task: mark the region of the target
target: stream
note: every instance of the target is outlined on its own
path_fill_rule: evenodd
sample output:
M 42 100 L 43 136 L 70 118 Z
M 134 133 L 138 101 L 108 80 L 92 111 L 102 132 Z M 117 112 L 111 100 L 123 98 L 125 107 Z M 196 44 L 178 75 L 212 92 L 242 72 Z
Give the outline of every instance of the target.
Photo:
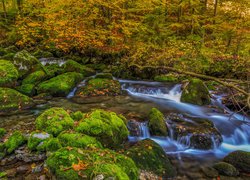
M 0 120 L 3 127 L 13 130 L 21 129 L 30 132 L 34 129 L 34 120 L 43 111 L 51 107 L 62 107 L 69 110 L 87 112 L 95 108 L 100 108 L 124 114 L 128 120 L 134 120 L 138 129 L 137 135 L 131 135 L 127 138 L 132 143 L 143 139 L 150 138 L 160 145 L 170 157 L 176 167 L 177 167 L 179 176 L 187 176 L 191 178 L 199 178 L 199 173 L 201 166 L 208 166 L 220 160 L 230 152 L 238 150 L 250 151 L 250 118 L 240 114 L 232 112 L 221 103 L 222 95 L 216 95 L 212 93 L 212 105 L 208 106 L 199 106 L 180 102 L 181 93 L 181 84 L 177 84 L 142 81 L 135 81 L 118 79 L 122 86 L 122 88 L 126 93 L 126 95 L 111 97 L 107 97 L 89 98 L 85 101 L 76 103 L 73 99 L 76 88 L 70 92 L 68 96 L 64 98 L 54 98 L 46 103 L 38 105 L 33 109 L 24 111 L 19 114 L 15 114 L 7 116 L 0 116 Z M 192 123 L 197 123 L 191 119 L 201 118 L 211 121 L 222 136 L 222 143 L 218 146 L 215 141 L 212 149 L 208 150 L 203 150 L 195 149 L 190 147 L 190 135 L 177 138 L 173 138 L 173 129 L 166 121 L 169 131 L 169 137 L 159 137 L 151 136 L 148 128 L 147 115 L 152 107 L 156 107 L 165 115 L 172 113 L 184 115 L 187 122 Z M 86 81 L 82 81 L 78 86 L 84 86 Z

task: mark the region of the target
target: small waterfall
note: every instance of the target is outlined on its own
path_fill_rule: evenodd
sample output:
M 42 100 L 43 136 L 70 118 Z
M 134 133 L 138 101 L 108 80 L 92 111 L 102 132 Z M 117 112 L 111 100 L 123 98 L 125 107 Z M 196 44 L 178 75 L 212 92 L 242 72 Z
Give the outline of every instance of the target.
M 49 58 L 40 58 L 39 61 L 40 61 L 42 65 L 47 66 L 45 65 L 58 64 L 61 68 L 62 65 L 66 63 L 67 62 L 63 59 Z
M 144 139 L 149 138 L 150 138 L 150 134 L 149 129 L 147 123 L 148 122 L 142 122 L 144 123 L 140 123 L 140 131 L 141 129 L 140 137 Z
M 130 133 L 129 137 L 128 137 L 131 142 L 136 142 L 136 141 L 145 139 L 150 138 L 150 134 L 148 126 L 148 123 L 146 122 L 140 122 L 134 121 L 130 121 L 127 126 L 130 131 Z

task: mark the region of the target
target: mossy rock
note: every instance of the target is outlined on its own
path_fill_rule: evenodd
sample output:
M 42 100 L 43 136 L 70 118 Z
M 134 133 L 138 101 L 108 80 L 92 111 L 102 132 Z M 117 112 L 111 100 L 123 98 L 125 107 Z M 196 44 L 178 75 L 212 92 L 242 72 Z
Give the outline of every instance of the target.
M 92 69 L 83 65 L 79 64 L 79 63 L 72 60 L 68 60 L 63 66 L 62 68 L 63 68 L 65 72 L 77 72 L 83 74 L 85 77 L 90 76 L 95 74 L 95 70 Z
M 46 142 L 46 146 L 45 144 L 46 148 L 46 151 L 50 151 L 51 152 L 56 151 L 61 148 L 62 148 L 62 146 L 58 138 L 51 138 L 47 141 Z
M 84 114 L 80 111 L 75 111 L 77 112 L 74 112 L 70 114 L 71 118 L 75 121 L 79 121 L 83 119 L 84 118 Z
M 52 136 L 45 132 L 32 132 L 29 138 L 28 139 L 28 146 L 27 144 L 28 149 L 32 151 L 37 150 L 39 150 L 39 146 L 41 146 L 44 141 L 48 140 L 48 139 Z
M 83 78 L 82 74 L 73 72 L 68 72 L 70 73 L 66 73 L 53 78 L 38 85 L 37 89 L 38 93 L 39 94 L 44 93 L 48 93 L 52 95 L 53 96 L 65 96 L 69 94 L 69 93 Z
M 37 58 L 46 58 L 53 57 L 53 54 L 51 52 L 45 51 L 39 49 L 33 53 L 33 57 L 34 56 Z
M 151 135 L 158 136 L 167 136 L 168 134 L 167 126 L 166 125 L 164 116 L 158 109 L 154 108 L 152 108 L 149 114 L 149 130 Z
M 15 53 L 8 53 L 3 56 L 0 58 L 7 60 L 13 60 L 15 55 Z
M 239 173 L 237 169 L 232 165 L 224 162 L 218 162 L 220 163 L 216 163 L 213 167 L 220 173 L 218 174 L 229 176 L 235 176 L 239 175 Z
M 175 176 L 176 175 L 176 171 L 175 170 L 161 146 L 156 143 L 153 140 L 147 139 L 140 141 L 127 150 L 125 152 L 125 156 L 126 155 L 132 159 L 133 159 L 136 164 L 138 168 L 148 171 L 153 172 L 158 175 L 162 176 L 165 178 L 170 178 Z
M 6 130 L 4 128 L 0 128 L 0 139 L 3 138 L 6 133 Z
M 15 85 L 17 80 L 19 76 L 19 74 L 17 70 L 14 65 L 10 62 L 5 60 L 0 60 L 0 87 L 10 87 Z
M 113 77 L 111 73 L 100 73 L 96 75 L 95 78 L 99 78 L 108 79 L 113 79 Z
M 155 82 L 156 81 L 165 82 L 179 82 L 179 79 L 177 74 L 174 74 L 170 73 L 168 74 L 158 75 L 154 77 Z
M 24 144 L 26 141 L 26 139 L 23 134 L 19 131 L 15 131 L 8 139 L 5 143 L 5 146 L 8 154 L 10 154 L 20 146 Z
M 46 65 L 45 68 L 46 68 L 48 77 L 49 77 L 51 78 L 62 74 L 66 72 L 65 71 L 59 64 L 48 64 L 50 65 Z
M 30 74 L 22 81 L 22 84 L 34 84 L 34 85 L 38 84 L 45 79 L 46 79 L 47 76 L 45 72 L 40 70 L 41 71 L 37 71 Z
M 110 150 L 89 149 L 71 148 L 61 148 L 50 156 L 47 160 L 46 163 L 50 171 L 55 175 L 57 179 L 72 180 L 89 179 L 93 179 L 99 176 L 103 176 L 103 179 L 107 179 L 130 180 L 128 179 L 134 180 L 138 180 L 138 170 L 134 162 L 130 158 L 120 154 L 114 152 Z
M 56 108 L 51 108 L 42 113 L 36 120 L 35 122 L 36 124 L 36 128 L 39 130 L 47 132 L 55 136 L 59 135 L 62 131 L 70 129 L 73 127 L 74 123 L 73 119 L 70 116 L 64 109 L 55 107 Z
M 28 95 L 26 96 L 31 96 L 35 95 L 35 85 L 33 84 L 24 84 L 22 85 L 17 87 L 16 90 L 23 94 Z
M 94 110 L 94 111 L 87 114 L 84 119 L 80 121 L 79 125 L 76 128 L 77 131 L 85 134 L 91 136 L 95 137 L 101 142 L 104 147 L 115 147 L 119 146 L 126 140 L 129 133 L 129 132 L 124 122 L 117 114 L 113 112 L 109 112 L 102 110 Z
M 27 109 L 35 105 L 32 99 L 27 96 L 22 94 L 15 90 L 8 88 L 0 88 L 0 115 L 1 113 L 3 114 L 10 111 L 13 111 Z
M 202 80 L 198 79 L 192 79 L 188 84 L 183 90 L 181 97 L 181 102 L 189 103 L 197 105 L 209 105 L 211 102 L 210 95 L 208 89 L 205 84 L 204 84 Z
M 92 148 L 102 148 L 102 146 L 100 142 L 93 137 L 91 137 L 87 135 L 79 133 L 73 132 L 62 132 L 58 137 L 59 140 L 62 146 L 65 147 L 70 146 L 70 147 L 87 148 L 91 147 Z
M 17 68 L 19 72 L 21 77 L 32 72 L 43 69 L 43 67 L 39 60 L 38 60 L 33 56 L 30 54 L 25 50 L 18 52 L 14 57 L 14 64 Z
M 227 155 L 223 160 L 223 161 L 228 163 L 232 165 L 238 169 L 240 171 L 247 172 L 245 173 L 250 173 L 250 152 L 241 151 L 239 150 L 240 151 L 235 151 Z
M 106 96 L 113 96 L 120 95 L 121 93 L 121 86 L 119 82 L 120 81 L 115 80 L 99 78 L 92 78 L 94 79 L 90 79 L 86 84 L 86 86 L 81 87 L 76 91 L 76 95 L 80 97 L 85 97 Z
M 9 52 L 5 49 L 1 47 L 0 48 L 0 56 L 3 56 Z

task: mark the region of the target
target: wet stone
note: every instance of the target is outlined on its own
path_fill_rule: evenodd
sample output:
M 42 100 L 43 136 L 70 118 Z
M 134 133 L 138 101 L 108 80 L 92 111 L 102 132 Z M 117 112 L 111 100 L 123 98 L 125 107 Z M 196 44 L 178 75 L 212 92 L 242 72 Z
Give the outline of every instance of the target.
M 19 149 L 15 151 L 16 157 L 18 160 L 26 162 L 34 162 L 41 161 L 46 159 L 46 155 L 45 153 L 41 153 L 39 154 L 31 152 L 26 148 L 22 150 L 19 150 Z
M 217 170 L 211 167 L 204 167 L 203 166 L 202 171 L 206 176 L 211 178 L 215 178 L 219 176 L 219 174 Z

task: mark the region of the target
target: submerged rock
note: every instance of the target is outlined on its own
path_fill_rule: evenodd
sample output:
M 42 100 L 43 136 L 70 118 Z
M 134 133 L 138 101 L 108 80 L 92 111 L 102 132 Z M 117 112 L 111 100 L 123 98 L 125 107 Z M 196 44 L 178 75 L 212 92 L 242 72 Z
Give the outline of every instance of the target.
M 210 95 L 208 89 L 205 84 L 204 84 L 202 80 L 198 79 L 192 79 L 188 84 L 183 90 L 181 97 L 181 102 L 184 102 L 199 105 L 209 105 L 211 102 Z
M 51 172 L 55 175 L 57 179 L 62 179 L 69 180 L 76 179 L 74 180 L 81 179 L 97 179 L 100 177 L 103 179 L 116 179 L 121 180 L 138 179 L 138 170 L 134 162 L 130 158 L 120 154 L 114 152 L 110 150 L 104 150 L 94 149 L 96 150 L 88 149 L 90 150 L 75 148 L 61 148 L 61 149 L 52 154 L 47 160 L 46 163 Z
M 69 94 L 69 93 L 76 85 L 78 83 L 82 80 L 83 77 L 82 74 L 77 73 L 73 72 L 69 72 L 55 77 L 39 84 L 37 88 L 38 94 L 44 93 L 48 93 L 54 96 L 65 96 Z
M 55 107 L 47 110 L 40 115 L 36 120 L 36 128 L 39 130 L 47 132 L 55 136 L 59 135 L 62 131 L 67 130 L 71 128 L 73 128 L 74 122 L 72 118 L 70 116 L 64 109 Z
M 167 128 L 166 125 L 164 116 L 158 109 L 154 108 L 152 108 L 149 114 L 149 126 L 150 134 L 156 136 L 167 136 L 168 134 Z
M 166 117 L 167 119 L 168 127 L 169 125 L 170 136 L 175 139 L 180 143 L 192 148 L 200 149 L 204 149 L 205 150 L 214 148 L 214 146 L 219 146 L 222 142 L 222 137 L 218 130 L 215 128 L 213 123 L 208 120 L 205 119 L 193 118 L 192 119 L 184 117 L 182 115 L 171 113 Z
M 232 165 L 228 163 L 222 162 L 218 162 L 220 163 L 216 163 L 213 167 L 220 173 L 218 174 L 229 176 L 237 176 L 239 173 L 237 169 Z
M 88 113 L 85 117 L 85 118 L 80 121 L 78 126 L 76 128 L 77 131 L 85 134 L 91 136 L 96 137 L 96 139 L 100 141 L 104 147 L 116 147 L 121 145 L 127 138 L 129 133 L 127 128 L 126 126 L 126 122 L 114 112 L 109 112 L 102 110 L 95 110 L 95 111 Z
M 0 103 L 1 101 L 0 108 L 0 114 L 9 113 L 9 111 L 13 111 L 26 109 L 31 107 L 34 106 L 34 103 L 32 99 L 27 96 L 22 94 L 15 90 L 8 88 L 0 88 Z
M 240 151 L 235 151 L 226 156 L 223 160 L 223 161 L 228 163 L 232 165 L 238 169 L 240 171 L 247 172 L 245 173 L 250 173 L 250 152 L 241 151 L 239 150 Z
M 17 70 L 14 65 L 10 62 L 5 60 L 0 60 L 0 87 L 10 87 L 15 85 L 17 80 L 19 76 L 19 74 Z
M 165 178 L 170 178 L 175 176 L 176 172 L 163 149 L 156 143 L 153 140 L 147 139 L 138 142 L 130 148 L 129 149 L 125 151 L 125 156 L 126 155 L 133 159 L 136 164 L 138 168 L 156 173 L 156 174 L 164 177 Z

